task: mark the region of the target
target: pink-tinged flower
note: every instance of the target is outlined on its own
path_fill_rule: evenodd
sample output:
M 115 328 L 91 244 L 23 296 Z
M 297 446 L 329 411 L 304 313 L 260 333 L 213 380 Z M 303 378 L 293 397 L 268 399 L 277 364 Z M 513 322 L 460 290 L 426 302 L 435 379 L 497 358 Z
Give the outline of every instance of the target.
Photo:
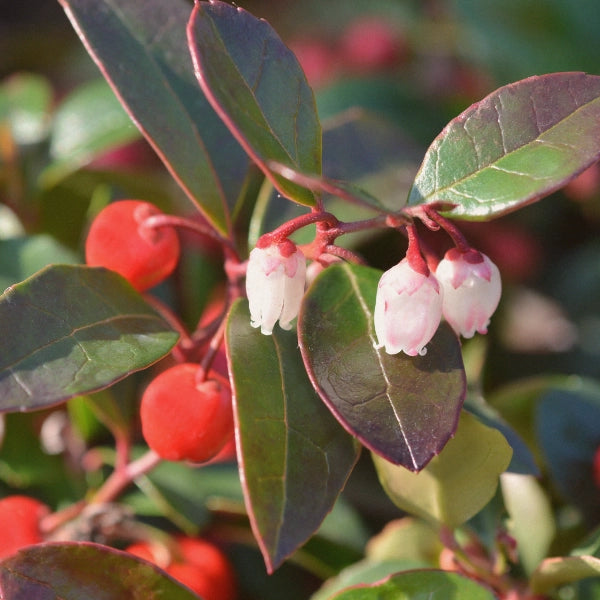
M 297 316 L 304 292 L 306 273 L 306 260 L 302 252 L 291 241 L 287 240 L 282 243 L 270 245 L 264 248 L 256 247 L 251 251 L 247 268 L 246 283 L 246 291 L 248 296 L 252 327 L 260 327 L 263 334 L 270 335 L 276 322 L 284 329 L 291 329 L 291 321 Z
M 406 258 L 384 273 L 379 281 L 374 316 L 375 331 L 378 339 L 377 348 L 385 347 L 387 354 L 396 354 L 402 351 L 411 356 L 426 354 L 426 344 L 430 341 L 438 327 L 442 316 L 442 291 L 435 277 L 428 271 L 421 273 L 413 269 Z
M 444 291 L 443 308 L 444 317 L 456 332 L 466 338 L 471 338 L 476 331 L 485 335 L 491 317 L 499 302 L 501 294 L 501 280 L 499 271 L 495 264 L 485 255 L 473 249 L 463 252 L 453 247 L 447 253 L 436 269 L 436 276 Z

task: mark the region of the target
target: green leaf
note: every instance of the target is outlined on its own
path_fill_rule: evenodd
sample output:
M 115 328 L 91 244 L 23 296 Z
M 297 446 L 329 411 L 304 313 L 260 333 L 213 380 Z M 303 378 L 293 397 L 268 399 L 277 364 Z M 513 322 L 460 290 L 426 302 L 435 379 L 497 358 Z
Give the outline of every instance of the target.
M 390 461 L 415 471 L 421 470 L 435 454 L 439 453 L 455 430 L 465 393 L 465 380 L 458 340 L 447 325 L 442 325 L 428 346 L 426 356 L 410 357 L 404 354 L 391 355 L 373 347 L 376 340 L 372 317 L 380 272 L 366 267 L 340 263 L 328 268 L 318 277 L 305 295 L 298 323 L 300 348 L 310 377 L 316 389 L 339 421 L 368 448 Z
M 537 403 L 535 411 L 535 428 L 539 446 L 546 460 L 546 465 L 554 483 L 563 497 L 567 499 L 580 509 L 590 522 L 596 522 L 600 516 L 600 507 L 598 503 L 598 489 L 592 476 L 592 467 L 594 455 L 600 444 L 598 425 L 600 421 L 600 386 L 592 379 L 592 385 L 582 386 L 585 380 L 576 382 L 573 389 L 551 389 L 545 392 Z
M 383 581 L 370 586 L 359 586 L 342 592 L 331 597 L 330 600 L 419 600 L 423 599 L 432 600 L 494 600 L 494 595 L 487 589 L 481 586 L 474 581 L 458 574 L 435 570 L 424 569 L 397 574 Z
M 161 598 L 172 600 L 198 600 L 198 596 L 172 579 L 157 567 L 130 554 L 93 543 L 60 542 L 27 547 L 0 563 L 0 596 L 4 598 L 23 598 L 45 600 L 61 599 L 66 600 L 127 598 L 131 600 L 151 600 Z
M 583 556 L 576 556 L 549 558 L 543 561 L 533 574 L 531 580 L 531 588 L 536 593 L 544 594 L 556 587 L 586 578 L 600 576 L 600 557 Z
M 548 75 L 531 77 L 500 88 L 453 119 L 432 143 L 419 170 L 409 197 L 409 205 L 442 201 L 456 203 L 456 208 L 450 213 L 452 217 L 477 220 L 489 219 L 535 201 L 560 188 L 600 157 L 600 77 L 581 73 L 557 73 Z
M 395 559 L 405 559 L 424 562 L 431 566 L 437 563 L 439 555 L 443 547 L 440 539 L 438 530 L 429 523 L 425 521 L 411 517 L 401 517 L 403 518 L 388 522 L 382 531 L 371 539 L 366 548 L 366 557 L 375 561 Z
M 298 350 L 296 334 L 276 328 L 272 336 L 266 336 L 251 327 L 247 302 L 239 300 L 230 313 L 227 329 L 227 341 L 234 394 L 234 408 L 236 417 L 238 450 L 245 500 L 252 527 L 269 571 L 273 571 L 317 530 L 341 491 L 358 457 L 359 447 L 341 428 L 317 396 L 308 379 Z
M 40 234 L 32 236 L 11 238 L 0 240 L 0 290 L 4 290 L 11 285 L 22 281 L 51 263 L 69 264 L 76 264 L 81 262 L 77 254 L 61 244 L 49 235 Z
M 0 127 L 4 125 L 8 127 L 15 142 L 19 145 L 26 145 L 40 142 L 46 138 L 49 128 L 52 97 L 52 90 L 48 81 L 40 76 L 31 74 L 21 73 L 12 76 L 4 81 L 0 88 Z
M 310 600 L 329 600 L 335 597 L 334 595 L 352 586 L 356 586 L 360 584 L 372 584 L 396 573 L 421 568 L 426 568 L 428 565 L 421 562 L 408 559 L 399 559 L 375 561 L 371 559 L 365 559 L 354 564 L 344 569 L 336 576 L 326 581 L 324 585 L 317 592 L 311 596 Z
M 544 490 L 535 478 L 531 476 L 512 473 L 504 473 L 500 479 L 502 493 L 505 505 L 509 515 L 508 530 L 516 541 L 519 552 L 519 559 L 527 574 L 531 574 L 541 561 L 546 556 L 556 532 L 556 528 L 551 504 Z M 535 527 L 530 526 L 534 521 Z
M 53 119 L 50 138 L 50 155 L 52 162 L 41 174 L 42 185 L 49 186 L 56 184 L 59 180 L 90 161 L 105 151 L 127 143 L 139 138 L 139 133 L 113 92 L 104 80 L 100 79 L 86 84 L 78 88 L 72 93 L 58 106 Z
M 248 164 L 247 156 L 224 126 L 198 88 L 186 40 L 185 31 L 190 12 L 190 5 L 183 0 L 145 0 L 142 4 L 136 0 L 59 0 L 89 52 L 128 112 L 184 190 L 216 228 L 225 234 L 231 230 L 230 213 L 240 193 Z
M 392 464 L 376 455 L 372 455 L 382 485 L 393 502 L 399 507 L 409 513 L 452 528 L 457 527 L 479 512 L 493 497 L 497 487 L 499 475 L 504 472 L 510 462 L 512 450 L 501 433 L 480 423 L 470 414 L 463 412 L 454 438 L 448 442 L 443 451 L 437 456 L 418 474 Z
M 0 298 L 0 325 L 7 341 L 0 349 L 0 411 L 33 410 L 61 402 L 75 396 L 106 387 L 134 371 L 145 368 L 167 354 L 177 340 L 177 335 L 122 277 L 111 271 L 81 266 L 57 265 L 48 267 L 21 283 L 10 287 Z
M 301 204 L 313 206 L 316 200 L 311 192 L 273 173 L 266 162 L 272 159 L 299 171 L 319 175 L 321 171 L 321 129 L 313 93 L 295 56 L 284 44 L 266 21 L 255 17 L 241 8 L 217 0 L 196 3 L 189 23 L 188 38 L 200 85 L 213 107 L 242 146 L 282 194 Z

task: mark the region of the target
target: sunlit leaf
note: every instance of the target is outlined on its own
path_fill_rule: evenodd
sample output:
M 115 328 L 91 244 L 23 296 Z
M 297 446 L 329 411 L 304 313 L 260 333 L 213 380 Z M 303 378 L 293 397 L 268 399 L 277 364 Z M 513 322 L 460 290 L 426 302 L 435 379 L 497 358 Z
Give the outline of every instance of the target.
M 531 574 L 541 561 L 547 554 L 556 531 L 552 509 L 550 502 L 542 487 L 533 476 L 511 473 L 503 473 L 500 479 L 502 494 L 509 517 L 508 530 L 517 542 L 520 561 L 527 573 Z
M 455 203 L 456 207 L 450 215 L 467 219 L 484 219 L 494 217 L 532 202 L 560 188 L 600 157 L 600 77 L 581 73 L 556 73 L 548 75 L 531 77 L 503 87 L 467 109 L 448 124 L 429 147 L 408 199 L 411 205 L 441 201 Z
M 276 328 L 272 336 L 266 336 L 251 327 L 247 302 L 239 301 L 233 308 L 228 321 L 227 342 L 233 386 L 238 448 L 246 505 L 254 532 L 269 570 L 273 570 L 313 534 L 331 509 L 358 457 L 359 445 L 342 429 L 317 396 L 308 379 L 298 350 L 295 332 Z
M 268 23 L 231 4 L 215 0 L 196 3 L 190 20 L 188 32 L 190 47 L 197 71 L 199 83 L 211 104 L 246 151 L 272 181 L 281 193 L 299 203 L 311 206 L 315 204 L 315 198 L 311 192 L 275 174 L 268 168 L 267 160 L 274 160 L 300 171 L 318 175 L 321 171 L 321 128 L 312 91 L 295 56 L 283 43 Z
M 0 411 L 32 410 L 61 402 L 77 395 L 101 389 L 137 370 L 147 367 L 168 353 L 179 337 L 122 277 L 111 271 L 81 266 L 55 265 L 46 268 L 23 282 L 9 288 L 0 298 L 0 325 L 8 342 L 0 347 Z
M 171 600 L 197 600 L 198 596 L 175 581 L 158 568 L 127 553 L 96 544 L 86 543 L 62 542 L 27 547 L 0 563 L 0 598 L 25 598 L 33 600 L 52 600 L 58 598 L 65 600 L 82 600 L 86 598 L 126 598 L 130 600 L 157 600 L 162 597 Z
M 89 162 L 106 150 L 125 144 L 139 138 L 139 133 L 121 104 L 105 81 L 101 79 L 87 84 L 77 89 L 62 101 L 54 113 L 50 137 L 50 156 L 52 161 L 41 175 L 43 185 L 51 185 L 74 170 Z
M 419 473 L 412 473 L 404 468 L 394 465 L 374 454 L 373 458 L 382 485 L 394 503 L 410 514 L 419 516 L 431 522 L 445 525 L 451 528 L 457 527 L 473 516 L 491 500 L 497 488 L 500 474 L 507 468 L 511 458 L 512 450 L 502 435 L 496 430 L 481 424 L 470 414 L 463 412 L 454 438 L 448 442 L 441 453 L 437 456 Z
M 142 4 L 136 0 L 59 0 L 89 52 L 134 121 L 163 160 L 170 171 L 188 195 L 223 234 L 231 229 L 230 214 L 242 187 L 248 163 L 247 157 L 212 109 L 197 85 L 185 33 L 192 6 L 183 0 L 145 0 Z
M 372 318 L 378 281 L 381 273 L 375 269 L 347 264 L 329 267 L 318 277 L 305 295 L 298 325 L 300 347 L 312 381 L 321 396 L 341 423 L 367 447 L 390 461 L 415 471 L 421 470 L 435 454 L 439 453 L 455 430 L 465 391 L 465 383 L 459 344 L 457 338 L 446 325 L 442 325 L 428 347 L 426 356 L 410 357 L 402 353 L 390 356 L 382 349 L 374 349 L 375 336 Z

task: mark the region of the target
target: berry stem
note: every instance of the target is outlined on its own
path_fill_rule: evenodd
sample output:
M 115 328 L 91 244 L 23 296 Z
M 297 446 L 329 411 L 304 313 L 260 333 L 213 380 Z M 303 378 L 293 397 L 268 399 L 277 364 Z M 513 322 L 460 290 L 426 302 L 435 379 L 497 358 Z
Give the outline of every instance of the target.
M 179 216 L 163 214 L 157 214 L 146 218 L 143 223 L 144 227 L 153 228 L 169 227 L 184 228 L 211 238 L 218 242 L 223 248 L 227 248 L 231 253 L 238 254 L 232 241 L 218 233 L 214 228 L 207 224 L 199 222 Z
M 160 463 L 162 459 L 152 450 L 150 450 L 139 458 L 120 468 L 116 468 L 97 492 L 90 501 L 90 504 L 96 504 L 110 502 L 115 500 L 135 479 L 149 472 Z

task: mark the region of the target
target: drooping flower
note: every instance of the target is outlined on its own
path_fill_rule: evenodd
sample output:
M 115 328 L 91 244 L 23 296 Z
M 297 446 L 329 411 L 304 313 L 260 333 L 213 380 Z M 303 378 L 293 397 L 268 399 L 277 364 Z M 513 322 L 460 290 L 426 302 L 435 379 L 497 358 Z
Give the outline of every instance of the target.
M 378 341 L 376 348 L 385 347 L 387 354 L 396 354 L 402 351 L 411 356 L 426 354 L 426 346 L 437 330 L 442 316 L 442 291 L 435 277 L 425 268 L 420 272 L 414 269 L 406 258 L 384 273 L 380 279 L 377 291 L 374 318 L 375 331 Z
M 436 271 L 436 276 L 444 291 L 443 308 L 443 315 L 456 333 L 470 339 L 476 331 L 485 335 L 491 317 L 499 302 L 501 294 L 501 280 L 499 271 L 495 264 L 485 255 L 473 249 L 462 251 L 452 247 L 438 265 Z
M 291 321 L 297 316 L 303 295 L 306 276 L 306 260 L 302 252 L 289 240 L 279 243 L 275 243 L 264 248 L 256 247 L 251 251 L 247 268 L 246 283 L 246 291 L 248 296 L 252 327 L 260 327 L 263 334 L 270 335 L 276 322 L 284 329 L 291 329 Z

